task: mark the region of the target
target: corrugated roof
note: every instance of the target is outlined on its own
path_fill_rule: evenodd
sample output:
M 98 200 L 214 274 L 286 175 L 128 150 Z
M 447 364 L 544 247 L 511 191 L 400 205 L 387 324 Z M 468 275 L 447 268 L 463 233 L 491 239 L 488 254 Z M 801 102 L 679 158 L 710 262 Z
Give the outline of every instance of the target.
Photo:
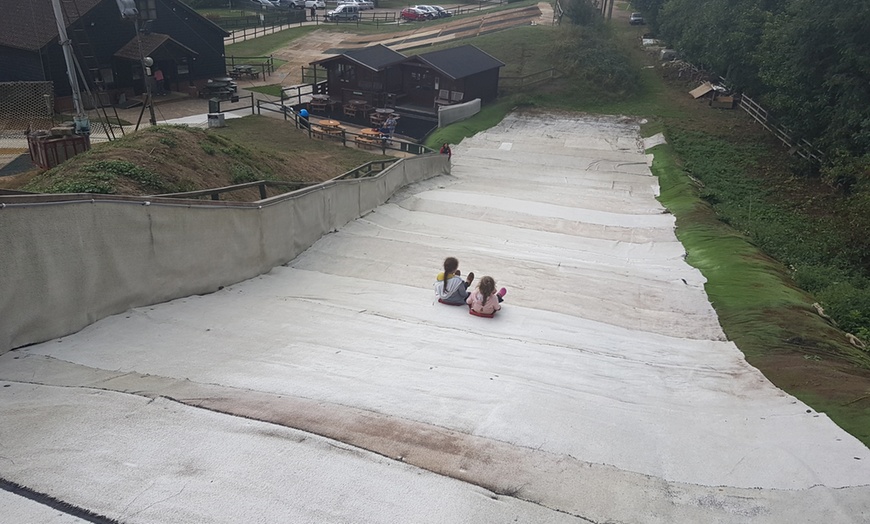
M 0 0 L 0 46 L 4 46 L 32 51 L 37 51 L 59 35 L 50 0 Z M 67 9 L 68 13 L 63 14 L 67 27 L 96 6 L 104 0 L 76 0 L 74 4 L 78 12 L 72 9 Z
M 437 69 L 448 76 L 454 79 L 467 77 L 477 73 L 505 66 L 505 64 L 487 53 L 472 45 L 465 45 L 457 47 L 421 54 L 413 57 Z

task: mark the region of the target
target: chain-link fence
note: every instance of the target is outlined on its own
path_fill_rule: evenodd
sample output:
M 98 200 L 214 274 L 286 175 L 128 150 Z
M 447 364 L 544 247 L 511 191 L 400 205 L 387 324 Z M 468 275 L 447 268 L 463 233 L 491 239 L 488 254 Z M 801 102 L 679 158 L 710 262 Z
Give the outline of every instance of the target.
M 0 151 L 7 154 L 14 153 L 22 153 L 28 150 L 26 134 L 30 130 L 49 129 L 53 124 L 53 115 L 54 99 L 52 82 L 1 82 L 0 87 Z

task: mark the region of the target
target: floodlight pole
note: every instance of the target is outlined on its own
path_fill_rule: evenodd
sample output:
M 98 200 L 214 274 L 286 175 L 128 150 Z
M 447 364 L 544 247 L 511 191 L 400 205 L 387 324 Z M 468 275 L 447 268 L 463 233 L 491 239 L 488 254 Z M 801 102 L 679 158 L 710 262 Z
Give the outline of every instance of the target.
M 76 133 L 88 135 L 90 132 L 90 126 L 83 107 L 79 85 L 75 67 L 74 57 L 72 49 L 72 43 L 68 36 L 60 4 L 60 0 L 51 0 L 59 35 L 59 39 L 62 49 L 66 65 L 68 79 L 72 90 L 72 96 L 75 113 Z
M 140 64 L 142 68 L 143 78 L 146 90 L 146 103 L 149 109 L 150 117 L 150 122 L 152 126 L 156 125 L 156 118 L 153 106 L 153 101 L 151 87 L 151 83 L 148 78 L 148 72 L 146 63 L 142 48 L 141 37 L 138 21 L 138 17 L 134 17 L 134 23 L 140 60 Z

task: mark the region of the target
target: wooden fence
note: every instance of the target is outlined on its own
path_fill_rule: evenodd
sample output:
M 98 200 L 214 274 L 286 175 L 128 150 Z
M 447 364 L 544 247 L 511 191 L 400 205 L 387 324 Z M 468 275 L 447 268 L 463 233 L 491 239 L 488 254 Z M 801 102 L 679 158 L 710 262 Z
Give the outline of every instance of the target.
M 231 32 L 248 28 L 266 27 L 297 24 L 306 20 L 305 10 L 300 10 L 289 9 L 287 10 L 279 10 L 267 11 L 253 15 L 233 17 L 211 16 L 205 16 L 226 31 Z
M 511 90 L 516 90 L 531 86 L 552 79 L 557 78 L 561 76 L 561 72 L 554 68 L 549 69 L 523 76 L 515 77 L 503 76 L 499 78 L 499 88 L 504 91 Z
M 789 130 L 770 121 L 769 112 L 745 94 L 739 97 L 739 103 L 738 107 L 742 109 L 788 147 L 791 152 L 809 161 L 821 164 L 824 159 L 823 153 L 817 149 L 809 142 L 803 139 L 797 140 L 792 138 Z
M 232 55 L 225 57 L 225 68 L 229 71 L 240 65 L 247 65 L 251 66 L 258 71 L 263 78 L 272 74 L 276 69 L 273 56 L 248 57 Z

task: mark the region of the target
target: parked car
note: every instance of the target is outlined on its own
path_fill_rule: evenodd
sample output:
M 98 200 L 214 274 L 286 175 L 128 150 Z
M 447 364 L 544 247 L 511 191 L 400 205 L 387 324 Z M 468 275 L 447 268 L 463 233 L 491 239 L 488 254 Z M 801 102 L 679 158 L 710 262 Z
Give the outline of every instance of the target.
M 374 9 L 374 3 L 370 0 L 340 0 L 339 5 L 353 5 L 357 7 L 360 11 L 370 9 Z
M 405 20 L 414 21 L 424 21 L 430 19 L 427 13 L 412 7 L 409 7 L 402 10 L 400 14 L 400 18 Z
M 430 19 L 438 18 L 439 14 L 437 10 L 433 7 L 428 5 L 417 5 L 413 7 L 421 11 L 426 14 L 427 18 Z
M 326 4 L 324 0 L 305 0 L 305 9 L 309 9 L 313 7 L 316 9 L 326 9 Z
M 327 12 L 325 16 L 326 20 L 331 21 L 337 21 L 348 20 L 355 21 L 359 19 L 359 9 L 357 5 L 340 4 L 333 10 Z
M 273 9 L 277 6 L 269 0 L 250 0 L 251 4 L 255 7 L 262 9 Z
M 453 16 L 453 13 L 442 7 L 437 5 L 430 6 L 437 11 L 438 11 L 438 16 L 439 18 L 443 18 Z
M 305 0 L 279 0 L 278 2 L 280 7 L 287 7 L 297 9 L 303 9 L 305 6 Z
M 644 25 L 645 21 L 643 17 L 640 13 L 635 12 L 630 15 L 630 17 L 629 21 L 630 25 Z

